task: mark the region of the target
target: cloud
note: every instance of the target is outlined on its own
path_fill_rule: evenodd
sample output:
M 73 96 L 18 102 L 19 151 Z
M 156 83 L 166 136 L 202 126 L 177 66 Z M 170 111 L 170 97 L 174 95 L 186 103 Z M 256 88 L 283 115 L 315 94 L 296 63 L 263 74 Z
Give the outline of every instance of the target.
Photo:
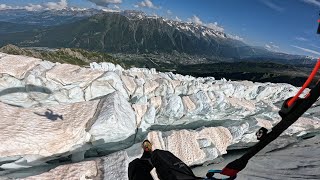
M 66 9 L 68 6 L 67 0 L 62 0 L 58 2 L 51 2 L 45 3 L 45 6 L 47 10 L 59 10 Z
M 266 44 L 265 47 L 269 49 L 279 49 L 280 47 L 276 45 L 272 44 Z
M 210 23 L 206 24 L 207 27 L 214 30 L 222 32 L 224 31 L 224 28 L 223 28 L 217 25 L 219 24 L 216 22 L 213 23 Z M 237 38 L 235 36 L 232 37 Z
M 303 37 L 295 37 L 296 40 L 303 41 L 309 41 L 309 40 Z
M 207 24 L 202 21 L 198 16 L 194 15 L 192 17 L 187 19 L 188 22 L 193 23 L 197 25 L 200 25 L 205 26 L 211 29 L 222 32 L 224 31 L 224 28 L 217 25 L 219 24 L 217 22 L 211 23 L 207 23 Z
M 311 46 L 316 48 L 320 49 L 320 46 L 318 46 L 314 44 L 310 44 Z
M 171 15 L 172 13 L 172 11 L 171 10 L 167 10 L 167 14 Z
M 270 51 L 279 52 L 280 48 L 278 45 L 276 45 L 272 42 L 265 44 L 265 48 Z
M 121 12 L 119 11 L 121 10 L 117 9 L 103 8 L 99 9 L 105 12 Z
M 39 5 L 30 4 L 27 6 L 11 6 L 4 4 L 0 4 L 0 10 L 16 9 L 24 9 L 28 11 L 35 11 L 42 10 L 43 8 L 43 6 Z
M 49 2 L 42 4 L 29 4 L 26 6 L 14 6 L 16 7 L 9 6 L 5 4 L 0 4 L 0 10 L 11 9 L 24 9 L 28 11 L 33 11 L 50 10 L 60 10 L 65 9 L 68 7 L 68 3 L 67 0 L 61 0 L 57 2 Z
M 188 22 L 189 22 L 199 25 L 203 25 L 203 23 L 198 16 L 194 15 L 193 16 L 192 18 L 188 18 Z
M 24 9 L 26 9 L 28 11 L 37 11 L 42 10 L 45 8 L 41 5 L 37 4 L 38 5 L 30 4 L 29 5 L 24 7 Z
M 232 39 L 234 39 L 239 41 L 243 41 L 245 40 L 241 37 L 236 35 L 228 34 L 227 36 Z
M 276 11 L 281 12 L 285 10 L 283 9 L 285 8 L 281 7 L 273 2 L 271 1 L 273 0 L 260 0 L 261 4 L 262 3 L 268 7 Z
M 159 9 L 162 7 L 155 6 L 151 0 L 145 0 L 135 5 L 135 7 L 144 7 L 154 9 Z
M 13 9 L 12 6 L 9 6 L 5 4 L 0 4 L 0 10 L 2 10 Z
M 121 4 L 122 2 L 122 0 L 87 0 L 97 5 L 98 6 L 108 7 L 110 4 Z
M 302 0 L 303 2 L 313 5 L 320 7 L 320 1 L 316 0 Z
M 291 46 L 301 50 L 307 52 L 318 55 L 320 55 L 320 52 L 305 48 L 293 45 L 291 45 Z

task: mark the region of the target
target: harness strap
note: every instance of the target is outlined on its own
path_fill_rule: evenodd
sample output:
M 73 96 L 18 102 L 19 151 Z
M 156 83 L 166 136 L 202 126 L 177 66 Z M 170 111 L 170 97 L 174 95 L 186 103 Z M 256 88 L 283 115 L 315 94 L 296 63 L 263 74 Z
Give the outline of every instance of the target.
M 320 67 L 320 58 L 319 58 L 312 72 L 309 76 L 307 80 L 302 87 L 294 97 L 290 99 L 287 103 L 287 106 L 290 107 L 294 104 L 304 90 L 307 88 L 314 78 L 317 72 Z
M 287 107 L 287 101 L 285 101 L 283 106 L 284 110 L 291 109 L 287 112 L 281 114 L 282 110 L 278 113 L 281 115 L 282 119 L 278 124 L 273 127 L 271 132 L 267 134 L 265 138 L 264 138 L 248 150 L 244 155 L 230 163 L 222 170 L 221 174 L 229 176 L 236 176 L 238 172 L 239 172 L 245 168 L 249 160 L 254 156 L 261 150 L 279 136 L 289 127 L 295 122 L 316 102 L 320 95 L 320 82 L 319 80 L 315 87 L 312 88 L 309 93 L 305 98 L 299 98 L 299 92 L 296 96 L 296 100 L 292 101 L 293 103 L 292 107 Z M 316 66 L 310 76 L 308 80 L 305 84 L 306 85 L 311 82 L 316 73 L 319 68 L 320 64 L 320 58 Z M 304 90 L 302 89 L 301 93 Z

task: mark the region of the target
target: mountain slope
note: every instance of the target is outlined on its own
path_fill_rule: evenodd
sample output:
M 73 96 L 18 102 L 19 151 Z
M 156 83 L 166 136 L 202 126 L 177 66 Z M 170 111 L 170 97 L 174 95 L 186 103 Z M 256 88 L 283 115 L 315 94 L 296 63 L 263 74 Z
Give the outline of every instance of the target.
M 13 33 L 18 32 L 30 31 L 35 29 L 39 29 L 39 27 L 34 25 L 20 24 L 16 23 L 6 22 L 0 21 L 0 34 L 4 34 L 9 32 Z
M 12 45 L 8 45 L 1 48 L 0 47 L 0 52 L 17 55 L 21 55 L 34 57 L 36 58 L 49 60 L 52 62 L 67 63 L 76 65 L 87 66 L 91 63 L 94 62 L 107 62 L 116 63 L 122 65 L 124 66 L 122 67 L 128 67 L 122 63 L 118 60 L 110 55 L 105 53 L 91 52 L 81 49 L 72 49 L 68 48 L 54 49 L 36 48 L 38 49 L 32 48 L 20 48 L 16 46 Z

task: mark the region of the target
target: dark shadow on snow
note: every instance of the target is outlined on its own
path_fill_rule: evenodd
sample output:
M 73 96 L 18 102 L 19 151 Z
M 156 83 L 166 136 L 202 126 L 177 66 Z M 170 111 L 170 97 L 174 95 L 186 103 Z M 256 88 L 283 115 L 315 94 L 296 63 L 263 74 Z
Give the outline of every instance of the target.
M 52 94 L 52 91 L 49 89 L 45 87 L 33 85 L 32 84 L 28 84 L 26 85 L 24 86 L 26 87 L 18 87 L 8 88 L 1 91 L 0 92 L 0 96 L 3 96 L 8 94 L 17 93 L 23 93 L 34 92 L 38 92 L 48 94 Z
M 42 114 L 35 112 L 33 113 L 39 116 L 43 116 L 50 120 L 54 121 L 59 119 L 63 120 L 63 116 L 58 114 L 54 114 L 52 110 L 48 109 L 47 110 L 44 114 Z

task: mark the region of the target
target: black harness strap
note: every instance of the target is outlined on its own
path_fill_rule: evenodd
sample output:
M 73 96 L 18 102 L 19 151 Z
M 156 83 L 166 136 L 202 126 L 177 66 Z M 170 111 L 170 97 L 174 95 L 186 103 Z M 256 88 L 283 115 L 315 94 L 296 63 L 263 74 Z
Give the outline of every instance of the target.
M 320 81 L 316 85 L 305 98 L 299 99 L 295 102 L 293 106 L 289 107 L 286 105 L 288 100 L 284 102 L 282 109 L 279 113 L 282 117 L 282 120 L 275 126 L 273 128 L 271 132 L 267 134 L 265 138 L 264 138 L 250 149 L 250 150 L 241 157 L 230 163 L 225 167 L 221 173 L 228 176 L 235 176 L 237 173 L 245 168 L 249 160 L 260 151 L 279 136 L 290 126 L 295 122 L 316 102 L 320 95 Z

